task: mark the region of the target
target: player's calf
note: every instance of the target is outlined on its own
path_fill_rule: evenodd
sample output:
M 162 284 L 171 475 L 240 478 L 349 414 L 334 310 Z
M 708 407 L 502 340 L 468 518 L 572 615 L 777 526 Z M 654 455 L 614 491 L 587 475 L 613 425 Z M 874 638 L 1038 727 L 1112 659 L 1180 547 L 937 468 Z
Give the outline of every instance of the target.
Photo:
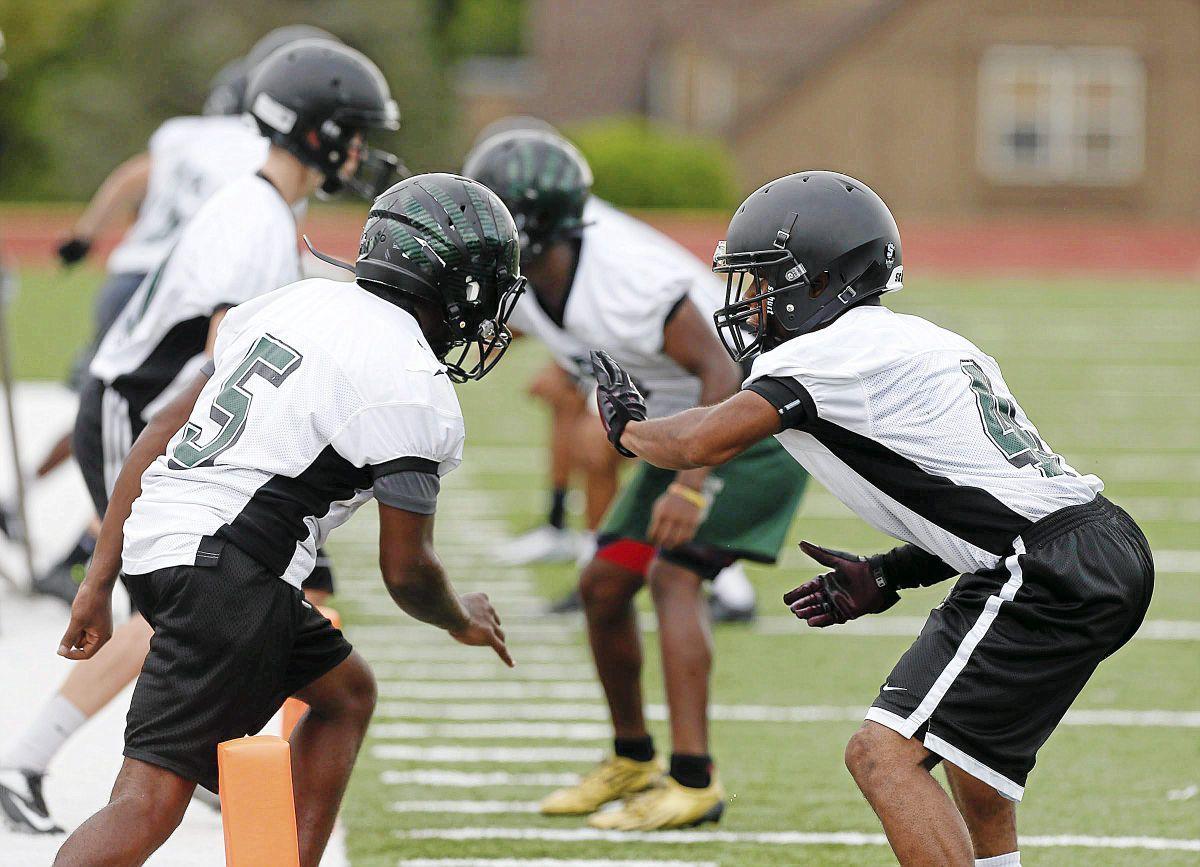
M 196 784 L 164 768 L 126 757 L 116 781 L 108 804 L 74 831 L 60 849 L 53 867 L 125 867 L 141 864 L 167 840 L 180 823 Z

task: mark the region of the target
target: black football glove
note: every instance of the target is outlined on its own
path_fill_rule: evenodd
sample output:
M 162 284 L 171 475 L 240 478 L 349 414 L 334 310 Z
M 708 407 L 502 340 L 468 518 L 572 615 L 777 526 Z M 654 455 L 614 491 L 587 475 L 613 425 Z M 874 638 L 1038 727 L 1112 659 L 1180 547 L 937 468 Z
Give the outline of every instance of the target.
M 634 453 L 621 445 L 620 439 L 628 422 L 645 420 L 646 411 L 644 398 L 630 377 L 606 352 L 594 350 L 591 354 L 592 370 L 598 385 L 596 395 L 598 409 L 609 440 L 619 453 L 627 457 L 637 457 Z
M 887 586 L 887 582 L 865 558 L 858 555 L 827 549 L 802 541 L 799 545 L 805 554 L 833 571 L 821 575 L 786 593 L 783 599 L 798 619 L 805 620 L 810 627 L 823 627 L 844 623 L 867 614 L 880 613 L 892 607 L 899 599 L 899 595 Z
M 91 241 L 78 237 L 71 237 L 60 244 L 57 249 L 57 254 L 64 266 L 72 266 L 85 258 L 90 251 Z

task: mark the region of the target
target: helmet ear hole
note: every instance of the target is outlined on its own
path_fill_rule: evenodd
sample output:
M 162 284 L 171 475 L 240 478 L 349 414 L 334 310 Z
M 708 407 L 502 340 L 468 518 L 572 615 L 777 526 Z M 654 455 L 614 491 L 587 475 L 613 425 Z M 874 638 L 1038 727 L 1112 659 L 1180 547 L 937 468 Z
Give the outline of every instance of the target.
M 830 275 L 828 271 L 823 271 L 812 280 L 811 279 L 808 291 L 808 295 L 810 299 L 814 299 L 821 295 L 824 290 L 829 287 L 830 279 Z

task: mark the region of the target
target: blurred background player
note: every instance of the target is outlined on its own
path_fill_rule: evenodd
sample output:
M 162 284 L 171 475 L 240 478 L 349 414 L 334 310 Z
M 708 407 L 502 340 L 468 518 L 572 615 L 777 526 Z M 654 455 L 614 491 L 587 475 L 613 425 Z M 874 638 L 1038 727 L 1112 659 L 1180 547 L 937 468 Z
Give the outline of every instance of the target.
M 548 451 L 549 501 L 545 523 L 518 536 L 498 549 L 499 560 L 509 565 L 562 562 L 586 563 L 596 551 L 596 534 L 617 493 L 622 462 L 598 431 L 591 403 L 593 383 L 588 372 L 581 373 L 576 364 L 566 364 L 557 355 L 542 367 L 527 388 L 527 394 L 546 405 L 551 415 Z M 715 622 L 751 621 L 755 615 L 755 591 L 740 563 L 734 563 L 722 570 L 711 583 L 710 617 Z M 478 152 L 485 142 L 517 133 L 538 132 L 558 136 L 557 128 L 538 118 L 524 114 L 502 118 L 484 127 L 473 141 L 472 152 Z M 573 477 L 582 477 L 585 533 L 568 527 L 567 499 Z M 549 607 L 550 613 L 566 613 L 582 609 L 578 590 L 572 590 Z M 717 307 L 717 295 L 700 306 L 705 316 Z M 659 235 L 662 243 L 672 243 Z
M 93 334 L 89 346 L 81 352 L 71 377 L 72 387 L 81 388 L 94 351 L 137 287 L 165 259 L 186 223 L 212 194 L 234 179 L 244 177 L 261 167 L 267 156 L 267 141 L 244 115 L 247 74 L 279 47 L 302 38 L 338 38 L 318 28 L 304 25 L 290 25 L 267 32 L 244 56 L 228 64 L 214 79 L 201 116 L 180 116 L 165 121 L 150 138 L 146 151 L 126 160 L 107 177 L 56 252 L 64 266 L 74 266 L 86 258 L 97 239 L 137 215 L 106 261 L 107 276 L 93 304 Z M 92 550 L 98 525 L 91 524 L 64 558 L 34 580 L 34 590 L 70 602 Z M 68 432 L 53 446 L 35 472 L 36 479 L 46 476 L 71 455 L 71 436 Z
M 367 129 L 396 129 L 400 115 L 381 73 L 367 57 L 337 42 L 312 37 L 284 45 L 258 66 L 248 82 L 247 108 L 270 147 L 262 169 L 227 184 L 196 212 L 163 262 L 142 283 L 99 345 L 83 390 L 75 432 L 75 454 L 99 515 L 104 513 L 111 488 L 132 443 L 151 418 L 187 385 L 211 355 L 217 327 L 229 308 L 299 279 L 294 209 L 318 189 L 335 194 L 355 174 L 364 154 Z M 0 786 L 39 799 L 40 782 L 50 759 L 70 734 L 132 681 L 143 664 L 152 630 L 137 613 L 118 628 L 102 653 L 73 670 L 62 688 L 0 759 Z M 49 815 L 19 813 L 24 829 L 34 832 L 58 831 Z M 328 592 L 329 569 L 318 564 L 314 590 Z
M 719 817 L 725 801 L 709 753 L 706 712 L 712 649 L 702 587 L 738 558 L 774 563 L 801 498 L 806 477 L 776 444 L 768 444 L 715 471 L 671 473 L 640 464 L 599 529 L 596 553 L 581 571 L 580 590 L 592 652 L 615 728 L 615 754 L 576 785 L 556 792 L 542 802 L 542 813 L 558 815 L 592 814 L 589 824 L 606 829 L 643 830 L 684 826 Z M 697 260 L 654 230 L 590 196 L 591 170 L 573 145 L 554 133 L 520 131 L 491 137 L 468 155 L 463 174 L 480 179 L 497 193 L 513 213 L 521 239 L 523 270 L 532 288 L 511 317 L 516 328 L 543 341 L 561 366 L 588 376 L 590 347 L 603 347 L 625 361 L 647 392 L 652 417 L 719 401 L 736 391 L 741 375 L 719 343 L 708 311 L 716 307 L 717 282 Z M 669 776 L 664 777 L 642 712 L 640 636 L 632 600 L 647 582 L 651 588 L 658 620 L 673 745 Z M 617 811 L 597 813 L 601 805 L 646 791 Z M 757 479 L 775 477 L 780 483 L 765 493 Z
M 292 693 L 311 705 L 291 736 L 300 864 L 319 864 L 374 707 L 376 689 L 371 669 L 330 622 L 303 599 L 299 586 L 327 535 L 373 497 L 379 502 L 379 560 L 384 583 L 399 608 L 467 645 L 489 647 L 512 666 L 498 618 L 484 593 L 457 594 L 433 550 L 433 527 L 441 478 L 461 463 L 466 430 L 452 382 L 479 379 L 499 361 L 510 340 L 504 322 L 523 289 L 515 225 L 499 200 L 479 184 L 443 173 L 410 178 L 384 193 L 371 207 L 355 269 L 357 283 L 311 278 L 248 302 L 230 313 L 220 328 L 213 359 L 146 429 L 122 470 L 87 579 L 78 594 L 59 653 L 75 660 L 91 656 L 111 631 L 111 593 L 120 571 L 137 605 L 154 626 L 156 636 L 130 704 L 123 763 L 107 805 L 76 830 L 57 853 L 58 867 L 95 865 L 97 852 L 112 867 L 142 864 L 176 830 L 196 785 L 218 791 L 217 744 L 258 731 Z M 356 69 L 335 69 L 349 95 L 337 122 L 360 134 L 367 117 L 354 102 Z

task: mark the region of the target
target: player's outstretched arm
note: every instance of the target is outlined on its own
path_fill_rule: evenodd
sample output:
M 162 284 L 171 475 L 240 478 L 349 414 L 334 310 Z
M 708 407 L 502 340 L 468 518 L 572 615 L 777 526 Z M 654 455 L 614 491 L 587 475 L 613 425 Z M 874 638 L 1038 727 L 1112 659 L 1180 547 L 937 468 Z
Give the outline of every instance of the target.
M 606 352 L 592 352 L 593 369 L 598 383 L 597 402 L 609 439 L 622 454 L 640 457 L 654 465 L 670 469 L 689 469 L 723 464 L 755 444 L 780 431 L 780 416 L 773 405 L 755 392 L 742 391 L 713 406 L 695 408 L 666 418 L 646 420 L 644 401 L 628 376 Z
M 73 228 L 71 237 L 63 241 L 58 248 L 59 257 L 65 265 L 71 265 L 83 259 L 89 251 L 93 241 L 119 220 L 133 215 L 143 200 L 148 186 L 151 164 L 149 153 L 141 153 L 128 159 L 111 172 L 94 195 L 88 206 Z
M 123 527 L 141 490 L 141 477 L 152 462 L 163 453 L 174 434 L 185 424 L 200 393 L 209 378 L 209 372 L 201 372 L 190 387 L 153 417 L 133 445 L 115 484 L 86 576 L 72 604 L 71 620 L 58 649 L 59 655 L 75 660 L 90 659 L 107 641 L 112 632 L 111 593 L 120 570 L 123 541 Z
M 451 584 L 433 546 L 434 516 L 392 507 L 380 502 L 379 506 L 380 524 L 380 566 L 385 585 L 396 604 L 414 618 L 446 630 L 456 641 L 473 646 L 490 646 L 509 667 L 515 665 L 506 646 L 499 618 L 484 593 L 458 594 Z

